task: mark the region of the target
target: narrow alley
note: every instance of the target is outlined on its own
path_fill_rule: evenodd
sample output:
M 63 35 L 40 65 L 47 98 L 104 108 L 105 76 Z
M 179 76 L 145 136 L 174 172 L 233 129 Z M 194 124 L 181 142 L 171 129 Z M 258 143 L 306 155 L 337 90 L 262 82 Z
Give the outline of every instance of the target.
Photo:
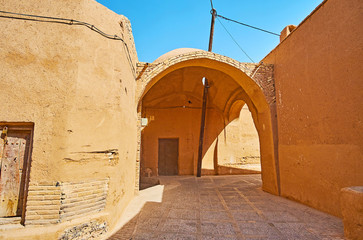
M 141 191 L 140 195 L 144 198 L 163 187 L 161 202 L 152 202 L 148 201 L 142 206 L 141 211 L 110 238 L 110 240 L 125 239 L 139 240 L 144 239 L 166 239 L 170 240 L 195 239 L 205 240 L 220 239 L 230 240 L 235 239 L 319 239 L 343 239 L 343 225 L 341 219 L 327 214 L 290 200 L 272 195 L 261 190 L 261 175 L 256 174 L 252 175 L 224 176 L 207 176 L 200 178 L 190 176 L 160 177 L 160 185 Z M 149 193 L 143 195 L 143 191 L 149 191 Z

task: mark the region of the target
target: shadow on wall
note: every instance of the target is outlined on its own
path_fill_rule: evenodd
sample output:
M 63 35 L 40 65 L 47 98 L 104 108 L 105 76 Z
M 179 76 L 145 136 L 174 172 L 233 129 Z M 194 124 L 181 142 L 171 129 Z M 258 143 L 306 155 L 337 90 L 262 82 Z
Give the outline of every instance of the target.
M 227 126 L 225 126 L 205 154 L 203 161 L 204 162 L 203 171 L 204 175 L 211 175 L 216 174 L 220 175 L 237 174 L 246 174 L 259 173 L 261 172 L 260 153 L 259 141 L 258 134 L 254 125 L 252 117 L 247 105 L 243 105 L 242 109 L 240 109 L 241 106 L 235 110 L 237 114 L 231 114 L 229 119 L 232 119 Z M 213 165 L 210 164 L 210 159 L 213 159 Z
M 200 80 L 205 76 L 210 80 L 210 86 L 207 102 L 205 132 L 203 148 L 203 157 L 202 174 L 237 174 L 247 171 L 239 171 L 238 166 L 248 163 L 252 163 L 250 159 L 259 160 L 259 146 L 258 135 L 253 120 L 246 103 L 244 90 L 230 77 L 225 73 L 211 69 L 196 67 L 177 70 L 167 75 L 152 87 L 142 100 L 142 117 L 148 119 L 148 125 L 142 130 L 141 167 L 143 177 L 159 175 L 171 175 L 175 174 L 184 175 L 192 175 L 197 173 L 197 159 L 199 139 L 203 86 Z M 160 141 L 164 142 L 168 139 L 178 139 L 178 149 L 166 151 Z M 177 171 L 167 171 L 176 167 Z M 166 158 L 165 163 L 160 163 Z

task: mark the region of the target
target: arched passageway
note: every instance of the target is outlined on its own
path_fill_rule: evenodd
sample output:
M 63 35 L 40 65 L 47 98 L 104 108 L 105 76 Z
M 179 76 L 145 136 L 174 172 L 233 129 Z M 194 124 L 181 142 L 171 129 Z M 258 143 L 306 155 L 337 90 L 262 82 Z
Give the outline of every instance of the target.
M 209 159 L 213 159 L 217 166 L 211 166 L 205 165 L 203 169 L 213 170 L 218 175 L 228 175 L 253 174 L 261 172 L 260 153 L 259 140 L 258 133 L 255 127 L 251 113 L 249 110 L 247 105 L 241 100 L 237 100 L 233 105 L 226 123 L 228 123 L 214 141 L 207 151 L 204 157 L 207 161 L 202 161 L 207 164 Z
M 273 122 L 271 118 L 270 106 L 274 99 L 274 93 L 271 89 L 271 67 L 262 65 L 240 63 L 232 59 L 208 52 L 192 49 L 178 49 L 164 55 L 151 64 L 145 64 L 140 70 L 137 93 L 139 118 L 148 118 L 148 126 L 140 128 L 140 150 L 141 174 L 156 175 L 195 175 L 197 168 L 197 151 L 198 147 L 203 87 L 201 80 L 204 76 L 209 80 L 210 86 L 208 96 L 204 142 L 203 147 L 203 174 L 218 174 L 220 170 L 215 154 L 209 157 L 205 155 L 213 143 L 217 152 L 218 136 L 228 124 L 238 117 L 243 106 L 247 105 L 251 112 L 254 123 L 259 136 L 263 189 L 274 194 L 278 194 L 278 165 L 276 161 L 273 134 Z

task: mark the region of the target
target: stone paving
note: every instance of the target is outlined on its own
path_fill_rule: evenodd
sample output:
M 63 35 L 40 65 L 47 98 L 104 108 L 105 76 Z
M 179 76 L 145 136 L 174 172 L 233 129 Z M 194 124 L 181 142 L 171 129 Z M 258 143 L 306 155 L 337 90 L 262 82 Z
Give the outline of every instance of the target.
M 164 187 L 162 202 L 147 202 L 138 214 L 109 239 L 113 240 L 120 239 L 146 240 L 153 239 L 182 240 L 187 239 L 209 240 L 220 239 L 226 240 L 243 239 L 324 239 L 328 240 L 337 239 L 344 239 L 342 220 L 290 200 L 272 195 L 261 190 L 261 175 L 255 174 L 253 175 L 225 176 L 207 176 L 200 178 L 192 176 L 161 177 L 160 182 Z

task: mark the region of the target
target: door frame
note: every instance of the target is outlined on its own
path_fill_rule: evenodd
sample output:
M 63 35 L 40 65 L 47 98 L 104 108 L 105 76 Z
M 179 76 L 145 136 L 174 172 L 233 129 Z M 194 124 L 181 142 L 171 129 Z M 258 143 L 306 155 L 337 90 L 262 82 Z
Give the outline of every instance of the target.
M 178 141 L 178 145 L 177 160 L 177 175 L 179 175 L 179 151 L 180 153 L 179 149 L 179 145 L 180 141 L 179 142 L 179 137 L 158 137 L 158 152 L 157 150 L 158 154 L 157 159 L 158 159 L 157 166 L 158 171 L 157 172 L 158 176 L 160 176 L 159 171 L 159 157 L 160 145 L 159 143 L 160 139 L 171 139 L 176 140 Z
M 28 192 L 29 185 L 32 154 L 33 147 L 34 127 L 34 123 L 30 122 L 0 122 L 0 130 L 1 132 L 4 126 L 8 127 L 8 131 L 25 131 L 30 132 L 29 137 L 29 150 L 27 156 L 24 156 L 23 170 L 22 174 L 25 176 L 20 180 L 21 182 L 24 178 L 23 192 L 22 194 L 23 198 L 21 214 L 21 219 L 20 224 L 24 225 L 25 223 L 25 215 L 26 207 Z M 20 200 L 20 196 L 19 194 L 19 198 Z

